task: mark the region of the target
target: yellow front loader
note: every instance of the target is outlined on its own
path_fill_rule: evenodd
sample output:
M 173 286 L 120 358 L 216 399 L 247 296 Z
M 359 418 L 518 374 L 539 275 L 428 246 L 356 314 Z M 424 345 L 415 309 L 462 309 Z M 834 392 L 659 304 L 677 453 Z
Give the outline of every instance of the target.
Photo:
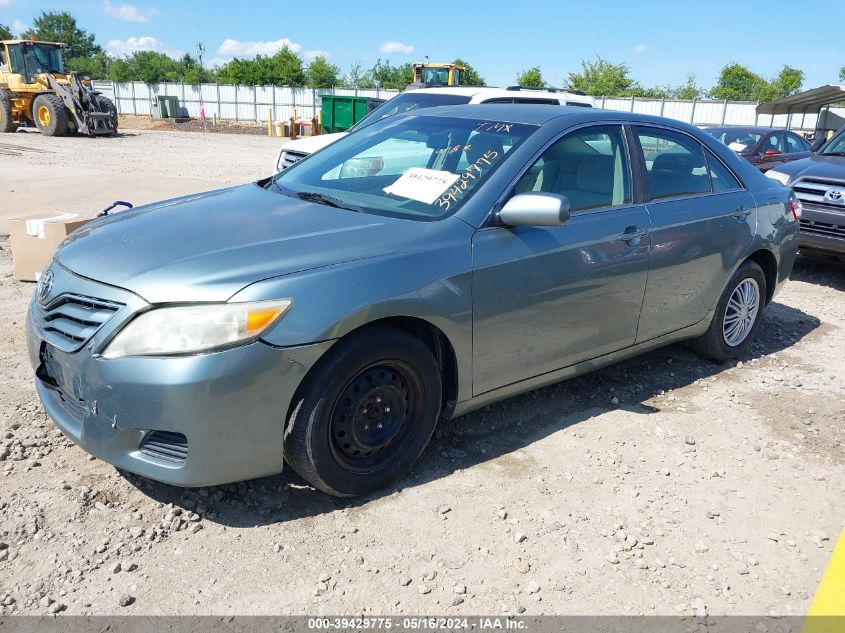
M 24 40 L 2 40 L 0 44 L 0 132 L 15 132 L 19 127 L 36 126 L 44 135 L 61 136 L 71 133 L 82 133 L 90 136 L 116 134 L 118 127 L 117 109 L 111 100 L 93 90 L 90 79 L 80 79 L 76 73 L 65 71 L 62 51 L 65 45 L 61 43 Z

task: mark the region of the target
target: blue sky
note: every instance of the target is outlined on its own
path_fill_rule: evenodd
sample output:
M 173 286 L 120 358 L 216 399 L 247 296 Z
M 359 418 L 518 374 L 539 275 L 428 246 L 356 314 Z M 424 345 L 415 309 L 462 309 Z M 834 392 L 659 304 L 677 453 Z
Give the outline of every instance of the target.
M 427 54 L 434 61 L 449 61 L 458 56 L 472 63 L 491 85 L 509 85 L 519 71 L 538 64 L 549 84 L 561 85 L 569 72 L 580 68 L 580 59 L 598 56 L 630 65 L 633 77 L 645 86 L 681 84 L 691 71 L 704 88 L 714 85 L 721 67 L 734 60 L 769 78 L 787 63 L 805 71 L 805 88 L 837 81 L 839 68 L 845 65 L 845 38 L 820 26 L 845 24 L 845 0 L 815 0 L 810 10 L 793 1 L 775 0 L 764 2 L 709 0 L 705 2 L 677 2 L 643 0 L 576 2 L 564 0 L 445 2 L 434 0 L 412 4 L 401 0 L 317 0 L 309 2 L 162 0 L 99 0 L 54 2 L 47 0 L 0 0 L 0 22 L 22 30 L 42 10 L 69 10 L 111 53 L 119 55 L 137 49 L 151 49 L 173 54 L 193 51 L 200 40 L 206 47 L 205 59 L 212 62 L 276 51 L 285 41 L 307 59 L 323 52 L 345 72 L 353 61 L 369 67 L 378 57 L 396 63 L 421 60 Z

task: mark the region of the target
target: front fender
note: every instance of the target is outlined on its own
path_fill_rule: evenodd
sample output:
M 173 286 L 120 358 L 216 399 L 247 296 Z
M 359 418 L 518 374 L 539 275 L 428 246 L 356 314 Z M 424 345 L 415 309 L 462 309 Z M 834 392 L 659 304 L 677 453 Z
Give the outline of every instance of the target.
M 414 317 L 428 322 L 442 331 L 454 349 L 459 371 L 459 401 L 471 396 L 472 328 L 472 286 L 471 236 L 473 229 L 456 217 L 439 222 L 429 223 L 412 245 L 402 251 L 388 255 L 320 268 L 257 282 L 243 289 L 231 298 L 232 302 L 290 298 L 295 304 L 282 320 L 261 338 L 274 346 L 287 347 L 340 338 L 366 324 L 389 317 Z

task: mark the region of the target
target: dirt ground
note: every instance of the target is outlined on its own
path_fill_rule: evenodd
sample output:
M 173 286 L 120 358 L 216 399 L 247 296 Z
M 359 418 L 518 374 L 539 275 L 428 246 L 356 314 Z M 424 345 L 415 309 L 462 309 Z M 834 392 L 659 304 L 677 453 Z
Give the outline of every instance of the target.
M 215 488 L 184 490 L 126 475 L 82 452 L 57 431 L 38 404 L 25 351 L 24 318 L 33 285 L 12 281 L 9 239 L 0 238 L 0 607 L 0 614 L 383 614 L 387 613 L 494 614 L 805 614 L 845 519 L 845 266 L 800 259 L 792 280 L 768 308 L 754 346 L 741 362 L 719 365 L 704 361 L 680 344 L 594 373 L 497 404 L 441 426 L 413 473 L 385 492 L 355 501 L 340 501 L 312 490 L 290 471 L 274 477 Z M 225 184 L 257 177 L 276 149 L 255 137 L 148 132 L 96 144 L 101 183 L 112 189 L 129 170 L 155 195 L 160 177 Z M 78 145 L 52 145 L 52 153 L 0 157 L 3 180 L 68 158 Z M 3 188 L 2 205 L 22 205 L 31 193 Z M 94 205 L 83 190 L 77 206 Z M 45 176 L 46 192 L 57 185 Z

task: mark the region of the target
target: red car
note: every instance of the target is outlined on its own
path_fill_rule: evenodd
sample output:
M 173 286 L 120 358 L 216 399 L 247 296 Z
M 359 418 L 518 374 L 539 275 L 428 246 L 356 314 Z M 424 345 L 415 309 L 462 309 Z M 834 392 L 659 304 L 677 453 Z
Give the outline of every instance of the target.
M 811 153 L 811 146 L 808 141 L 792 131 L 774 128 L 751 126 L 724 126 L 705 128 L 706 131 L 754 165 L 763 172 L 782 164 L 809 157 Z

